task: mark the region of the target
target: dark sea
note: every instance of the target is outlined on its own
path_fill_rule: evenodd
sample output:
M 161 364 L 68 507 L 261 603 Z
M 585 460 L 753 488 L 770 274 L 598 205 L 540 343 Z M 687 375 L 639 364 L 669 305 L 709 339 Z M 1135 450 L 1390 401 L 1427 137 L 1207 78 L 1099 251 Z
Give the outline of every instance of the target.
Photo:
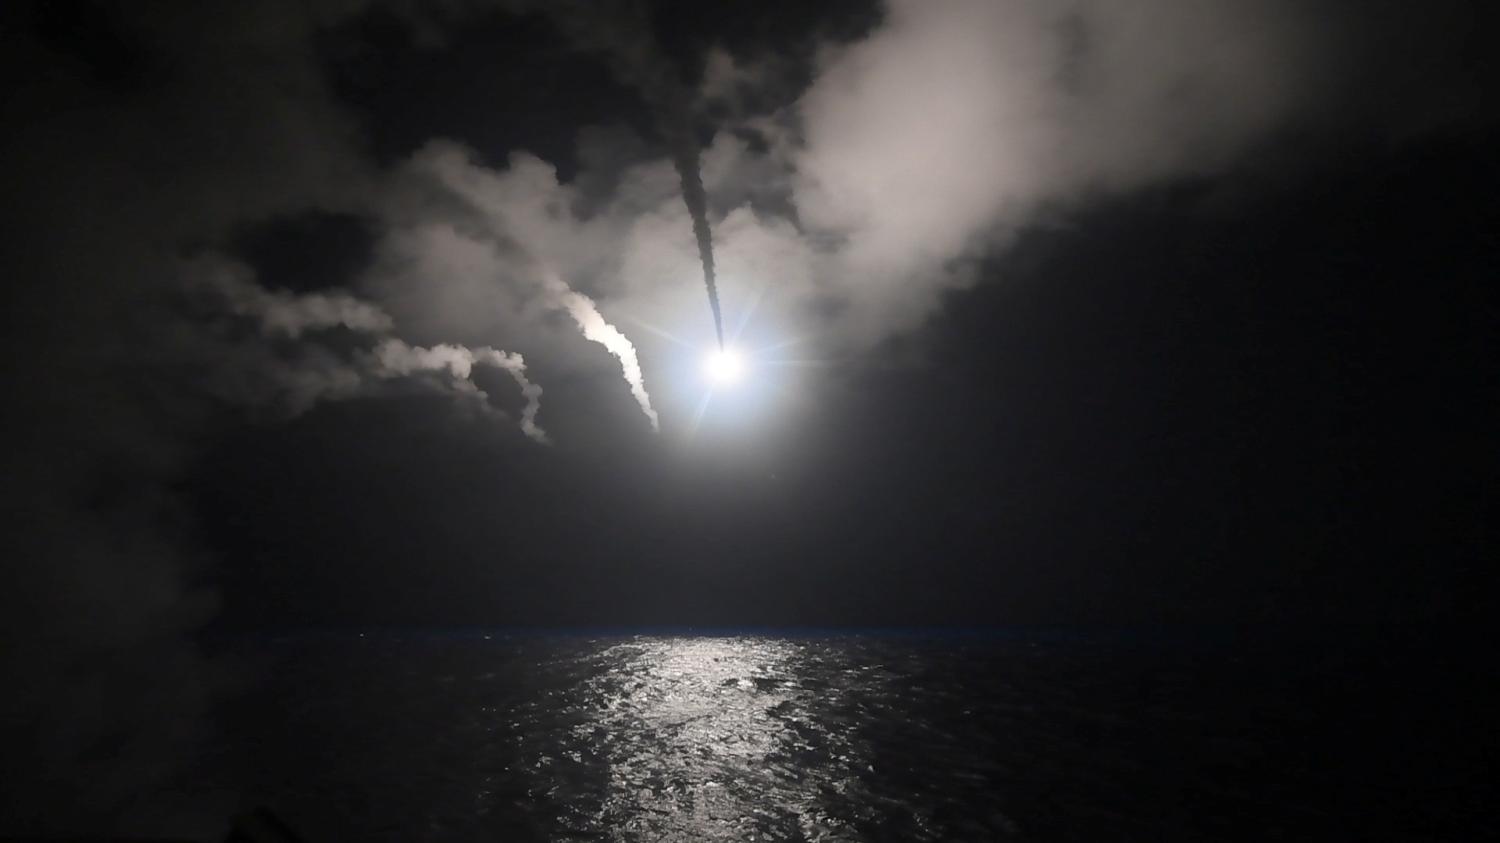
M 218 756 L 249 804 L 266 805 L 312 841 L 792 841 L 1477 840 L 1496 833 L 1495 807 L 1479 783 L 1496 760 L 1486 703 L 1473 693 L 1462 660 L 1415 645 L 1267 643 L 1187 636 L 1052 633 L 1041 634 L 671 635 L 340 634 L 259 639 L 238 649 L 263 677 L 233 705 Z

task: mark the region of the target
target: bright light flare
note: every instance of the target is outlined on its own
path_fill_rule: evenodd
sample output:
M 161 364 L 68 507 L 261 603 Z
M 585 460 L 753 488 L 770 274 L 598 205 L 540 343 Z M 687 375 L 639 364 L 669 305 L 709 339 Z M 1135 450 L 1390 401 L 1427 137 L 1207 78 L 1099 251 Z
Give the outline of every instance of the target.
M 731 348 L 712 350 L 705 358 L 703 364 L 703 373 L 711 383 L 721 386 L 728 386 L 741 379 L 745 370 L 745 362 L 740 353 Z

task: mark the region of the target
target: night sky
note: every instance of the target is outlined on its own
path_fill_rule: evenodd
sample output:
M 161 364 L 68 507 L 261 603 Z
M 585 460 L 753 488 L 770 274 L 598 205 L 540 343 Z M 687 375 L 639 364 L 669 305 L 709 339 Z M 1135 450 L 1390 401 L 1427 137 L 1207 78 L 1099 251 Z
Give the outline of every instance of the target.
M 5 418 L 3 641 L 8 731 L 75 687 L 209 686 L 200 637 L 259 630 L 390 627 L 974 627 L 1017 624 L 1419 624 L 1481 621 L 1492 606 L 1500 198 L 1493 42 L 1475 4 L 1375 2 L 764 3 L 344 3 L 6 3 L 0 15 L 0 253 L 3 257 Z M 699 160 L 727 331 L 748 365 L 739 383 L 710 384 L 699 367 L 715 341 L 693 229 L 673 159 L 687 151 Z M 619 347 L 586 337 L 581 307 L 615 328 L 640 363 L 635 393 Z

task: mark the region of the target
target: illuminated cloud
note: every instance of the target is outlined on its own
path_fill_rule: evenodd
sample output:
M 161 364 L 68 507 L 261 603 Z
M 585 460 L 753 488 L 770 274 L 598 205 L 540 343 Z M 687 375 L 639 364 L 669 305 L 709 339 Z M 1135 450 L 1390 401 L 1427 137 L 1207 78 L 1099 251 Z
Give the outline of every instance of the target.
M 549 437 L 537 423 L 542 389 L 528 379 L 523 356 L 486 346 L 472 348 L 457 344 L 413 345 L 391 335 L 394 320 L 380 308 L 344 292 L 302 294 L 265 290 L 255 282 L 251 269 L 230 260 L 207 255 L 184 264 L 183 275 L 189 286 L 210 292 L 217 300 L 209 305 L 254 322 L 263 334 L 297 341 L 312 332 L 340 327 L 377 340 L 370 351 L 343 356 L 313 342 L 300 342 L 285 350 L 255 342 L 226 343 L 215 353 L 228 363 L 211 390 L 220 397 L 249 406 L 276 408 L 284 416 L 298 416 L 320 402 L 369 394 L 381 381 L 424 376 L 445 376 L 427 383 L 468 401 L 483 414 L 504 418 L 471 378 L 477 364 L 507 371 L 527 400 L 519 424 L 525 436 L 546 445 Z
M 315 293 L 299 295 L 280 290 L 268 290 L 257 285 L 243 273 L 220 271 L 209 273 L 204 280 L 222 294 L 231 312 L 256 319 L 267 334 L 278 334 L 295 339 L 308 330 L 342 327 L 358 332 L 375 333 L 388 332 L 393 326 L 391 318 L 377 306 L 359 300 L 345 292 Z
M 472 383 L 471 374 L 475 365 L 488 365 L 506 371 L 517 384 L 526 400 L 520 423 L 523 434 L 542 444 L 549 443 L 548 436 L 536 423 L 542 389 L 528 379 L 522 355 L 485 347 L 472 349 L 452 344 L 442 344 L 428 348 L 410 345 L 398 339 L 388 338 L 380 342 L 372 352 L 376 364 L 375 373 L 381 377 L 407 376 L 415 373 L 448 371 L 460 391 L 471 393 L 480 400 L 481 406 L 488 408 L 487 396 Z

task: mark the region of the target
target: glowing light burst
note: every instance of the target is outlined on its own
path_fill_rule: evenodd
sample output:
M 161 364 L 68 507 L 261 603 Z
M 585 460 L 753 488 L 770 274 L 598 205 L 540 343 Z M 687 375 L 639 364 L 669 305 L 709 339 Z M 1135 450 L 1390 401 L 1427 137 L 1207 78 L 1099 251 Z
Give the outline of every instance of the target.
M 744 376 L 746 367 L 744 358 L 736 349 L 730 347 L 711 351 L 704 359 L 702 366 L 704 376 L 716 387 L 727 387 L 737 382 Z
M 720 434 L 735 431 L 743 433 L 765 417 L 768 410 L 788 399 L 795 400 L 799 383 L 805 380 L 797 370 L 834 365 L 839 361 L 821 360 L 807 353 L 818 344 L 815 336 L 777 336 L 772 326 L 762 324 L 757 328 L 761 300 L 766 289 L 764 285 L 752 292 L 739 308 L 726 296 L 725 305 L 738 313 L 733 325 L 726 324 L 725 344 L 718 346 L 713 335 L 704 336 L 695 330 L 683 335 L 635 315 L 624 316 L 630 324 L 676 348 L 667 366 L 678 375 L 667 393 L 675 415 L 685 422 L 679 430 L 689 439 L 695 438 L 706 425 Z M 690 319 L 698 320 L 697 302 L 694 298 Z

